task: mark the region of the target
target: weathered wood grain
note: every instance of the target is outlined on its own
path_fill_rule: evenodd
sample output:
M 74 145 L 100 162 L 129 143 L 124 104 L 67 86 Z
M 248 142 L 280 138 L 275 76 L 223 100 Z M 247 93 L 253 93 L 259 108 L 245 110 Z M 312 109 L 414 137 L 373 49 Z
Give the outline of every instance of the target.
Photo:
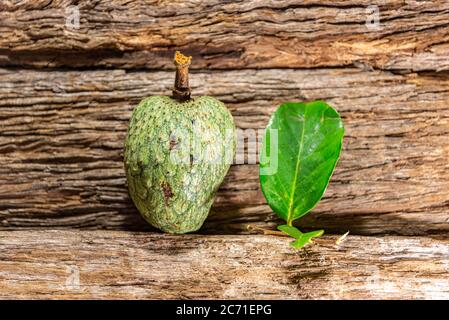
M 348 66 L 354 64 L 362 64 L 375 68 L 406 71 L 445 70 L 449 69 L 449 2 L 445 1 L 354 0 L 342 1 L 281 0 L 209 1 L 147 1 L 97 0 L 69 1 L 28 0 L 22 1 L 3 0 L 0 4 L 0 66 L 71 67 L 172 68 L 170 58 L 174 49 L 181 49 L 194 56 L 194 68 L 306 68 Z M 67 26 L 66 22 L 72 11 L 66 11 L 68 5 L 77 4 L 80 10 L 80 24 L 78 29 Z M 379 28 L 372 28 L 369 9 L 370 5 L 378 5 L 380 16 Z
M 449 239 L 445 236 L 449 230 L 449 1 L 350 0 L 346 1 L 277 0 L 211 1 L 95 0 L 4 0 L 0 2 L 0 298 L 162 298 L 280 298 L 405 299 L 438 298 L 449 299 Z M 336 236 L 324 236 L 303 251 L 295 251 L 288 246 L 289 238 L 257 235 L 279 223 L 260 192 L 257 163 L 234 164 L 220 189 L 211 214 L 198 235 L 177 236 L 155 233 L 140 217 L 128 196 L 122 161 L 123 140 L 132 108 L 146 95 L 169 94 L 173 81 L 171 57 L 175 49 L 193 55 L 191 82 L 195 95 L 210 94 L 227 103 L 240 129 L 262 129 L 277 106 L 283 101 L 325 99 L 342 114 L 346 128 L 343 154 L 323 201 L 298 224 L 304 229 L 323 228 L 329 233 L 352 232 L 341 245 L 335 245 Z M 80 29 L 74 29 L 66 24 L 69 4 L 80 8 Z M 379 5 L 380 28 L 366 26 L 370 5 Z M 366 237 L 353 235 L 425 235 L 427 237 L 404 237 L 388 236 Z M 90 231 L 84 229 L 111 229 L 120 231 Z
M 191 77 L 194 95 L 212 95 L 225 102 L 232 112 L 239 128 L 263 128 L 277 105 L 283 101 L 325 99 L 342 114 L 347 129 L 342 157 L 323 200 L 314 211 L 300 222 L 301 226 L 311 228 L 324 228 L 329 232 L 350 231 L 359 234 L 395 233 L 400 234 L 425 234 L 449 231 L 449 144 L 449 79 L 445 73 L 413 74 L 403 75 L 386 72 L 338 68 L 334 69 L 294 70 L 277 69 L 195 72 Z M 137 212 L 128 196 L 122 161 L 123 140 L 131 110 L 143 97 L 153 94 L 169 94 L 173 79 L 172 72 L 152 72 L 113 70 L 85 71 L 43 71 L 0 69 L 0 228 L 72 227 L 138 230 L 148 228 Z M 201 232 L 208 233 L 253 233 L 251 226 L 272 227 L 278 222 L 266 204 L 260 191 L 257 164 L 234 165 L 219 192 L 211 215 Z
M 449 241 L 415 237 L 370 237 L 350 236 L 340 245 L 335 244 L 336 237 L 325 237 L 303 251 L 296 251 L 288 246 L 289 238 L 272 236 L 170 236 L 165 234 L 101 231 L 13 231 L 0 233 L 0 298 L 39 299 L 80 299 L 84 298 L 105 299 L 195 299 L 199 298 L 272 299 L 449 299 L 449 250 Z

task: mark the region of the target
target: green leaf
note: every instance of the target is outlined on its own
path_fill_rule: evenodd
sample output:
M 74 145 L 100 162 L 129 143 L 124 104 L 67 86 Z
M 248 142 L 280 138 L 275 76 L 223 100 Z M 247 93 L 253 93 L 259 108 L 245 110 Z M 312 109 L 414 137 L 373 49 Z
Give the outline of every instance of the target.
M 309 243 L 312 243 L 312 238 L 321 236 L 324 232 L 324 230 L 319 230 L 306 233 L 303 233 L 295 227 L 293 226 L 285 225 L 281 225 L 277 227 L 278 229 L 279 230 L 296 239 L 295 241 L 291 242 L 291 246 L 297 249 L 301 248 L 305 245 Z
M 316 230 L 318 231 L 314 231 L 307 233 L 303 233 L 301 237 L 291 243 L 290 245 L 295 248 L 298 249 L 302 248 L 305 245 L 309 243 L 312 243 L 312 238 L 321 236 L 324 232 L 323 230 Z
M 279 230 L 296 239 L 300 238 L 303 234 L 300 230 L 293 226 L 285 225 L 281 225 L 276 228 Z
M 270 207 L 291 226 L 293 221 L 301 217 L 314 208 L 324 194 L 340 154 L 344 132 L 343 124 L 338 112 L 321 100 L 308 103 L 284 103 L 276 111 L 271 118 L 264 136 L 260 162 L 260 180 L 263 193 Z M 298 246 L 302 244 L 298 239 Z

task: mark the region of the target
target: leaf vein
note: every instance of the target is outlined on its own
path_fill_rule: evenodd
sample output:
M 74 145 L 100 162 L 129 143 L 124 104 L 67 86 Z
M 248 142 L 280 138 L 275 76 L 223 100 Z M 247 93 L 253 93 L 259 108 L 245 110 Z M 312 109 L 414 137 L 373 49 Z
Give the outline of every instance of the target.
M 295 186 L 297 182 L 297 178 L 299 174 L 302 150 L 304 142 L 305 128 L 306 124 L 307 108 L 305 108 L 304 111 L 304 116 L 302 124 L 301 137 L 299 147 L 296 164 L 295 170 L 295 174 L 291 189 L 289 205 L 287 217 L 287 224 L 291 225 L 292 221 L 293 206 L 294 200 L 293 202 L 295 191 Z

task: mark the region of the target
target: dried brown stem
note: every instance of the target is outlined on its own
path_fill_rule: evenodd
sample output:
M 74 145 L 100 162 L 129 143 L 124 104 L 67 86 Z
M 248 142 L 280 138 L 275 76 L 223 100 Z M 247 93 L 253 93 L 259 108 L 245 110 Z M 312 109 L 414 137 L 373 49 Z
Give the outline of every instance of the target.
M 174 61 L 176 68 L 176 72 L 175 83 L 173 91 L 173 98 L 180 101 L 185 101 L 190 99 L 191 89 L 189 85 L 189 68 L 191 61 L 191 56 L 188 57 L 183 55 L 180 51 L 176 51 Z

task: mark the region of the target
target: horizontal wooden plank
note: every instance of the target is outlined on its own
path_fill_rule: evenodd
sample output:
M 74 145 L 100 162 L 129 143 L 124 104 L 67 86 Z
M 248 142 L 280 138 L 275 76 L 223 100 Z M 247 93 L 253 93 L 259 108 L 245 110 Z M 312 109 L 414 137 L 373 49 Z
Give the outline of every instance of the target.
M 420 299 L 449 299 L 448 252 L 449 239 L 439 240 L 421 237 L 370 237 L 350 236 L 339 245 L 334 244 L 337 237 L 324 237 L 300 252 L 288 246 L 289 238 L 274 236 L 198 236 L 194 235 L 172 236 L 163 234 L 102 231 L 22 231 L 0 232 L 0 298 L 39 299 L 189 299 L 208 298 L 231 299 Z
M 69 67 L 172 68 L 170 58 L 174 49 L 181 49 L 195 57 L 194 68 L 297 68 L 346 66 L 354 64 L 360 64 L 375 68 L 406 71 L 445 70 L 449 69 L 449 24 L 449 3 L 445 1 L 354 0 L 346 1 L 278 0 L 212 1 L 149 1 L 145 0 L 129 1 L 114 0 L 104 1 L 87 0 L 79 3 L 80 16 L 79 27 L 73 21 L 73 11 L 67 10 L 72 1 L 25 0 L 21 1 L 1 1 L 0 6 L 0 66 Z M 373 27 L 373 12 L 372 5 L 378 5 L 380 22 L 378 27 Z
M 346 127 L 343 154 L 324 199 L 313 212 L 299 222 L 303 228 L 324 228 L 330 232 L 351 232 L 359 234 L 395 233 L 402 234 L 425 234 L 449 231 L 449 166 L 447 159 L 449 152 L 449 80 L 445 74 L 402 75 L 357 69 L 330 69 L 296 70 L 271 69 L 194 73 L 191 80 L 194 93 L 212 95 L 225 102 L 232 112 L 238 127 L 244 129 L 263 128 L 277 105 L 283 101 L 325 99 L 341 113 Z M 122 161 L 123 140 L 131 110 L 143 97 L 152 94 L 168 94 L 174 78 L 172 72 L 78 71 L 40 71 L 0 69 L 0 228 L 72 227 L 141 230 L 148 228 L 137 212 L 128 196 Z M 259 186 L 257 164 L 234 165 L 219 192 L 211 214 L 201 233 L 249 233 L 254 226 L 274 227 L 278 221 L 265 202 Z

